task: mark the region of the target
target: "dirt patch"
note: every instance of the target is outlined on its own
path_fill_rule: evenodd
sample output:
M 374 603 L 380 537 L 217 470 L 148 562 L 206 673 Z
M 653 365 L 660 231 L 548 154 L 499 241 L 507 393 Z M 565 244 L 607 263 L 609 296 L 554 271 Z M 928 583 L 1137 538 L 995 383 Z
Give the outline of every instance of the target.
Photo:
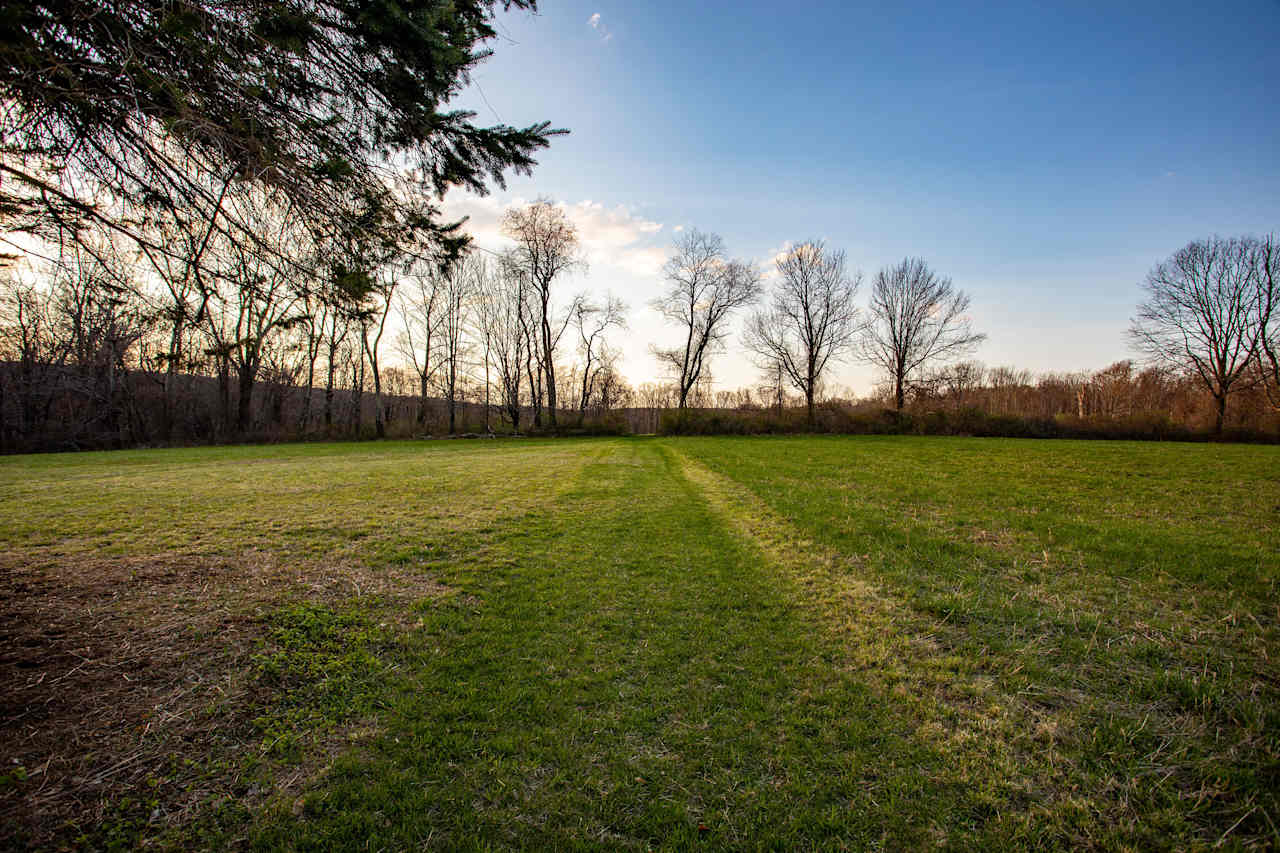
M 81 831 L 112 821 L 122 801 L 130 803 L 130 820 L 142 819 L 160 828 L 181 823 L 211 797 L 254 798 L 248 784 L 236 778 L 236 757 L 252 734 L 252 721 L 268 699 L 251 677 L 251 658 L 262 643 L 265 614 L 289 600 L 334 603 L 369 596 L 409 602 L 445 595 L 450 590 L 411 566 L 373 569 L 353 563 L 327 564 L 284 562 L 264 552 L 250 552 L 231 559 L 175 554 L 116 559 L 42 552 L 0 554 L 0 847 L 72 842 Z

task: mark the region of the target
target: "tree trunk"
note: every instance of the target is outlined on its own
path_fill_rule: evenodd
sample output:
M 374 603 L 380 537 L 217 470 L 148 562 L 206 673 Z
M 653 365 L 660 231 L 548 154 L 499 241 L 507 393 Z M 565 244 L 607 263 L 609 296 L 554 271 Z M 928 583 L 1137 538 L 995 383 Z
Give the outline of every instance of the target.
M 533 411 L 532 420 L 535 428 L 540 428 L 542 424 L 542 389 L 543 373 L 540 366 L 536 374 L 536 379 L 531 363 L 527 363 L 531 395 L 531 402 Z
M 448 431 L 450 435 L 456 434 L 456 397 L 455 378 L 451 375 L 449 380 L 448 399 L 447 401 L 449 422 Z
M 365 363 L 362 352 L 357 373 L 353 397 L 354 403 L 352 414 L 352 433 L 357 440 L 361 438 L 363 423 L 363 396 L 365 380 Z
M 896 410 L 900 412 L 903 410 L 905 401 L 904 384 L 904 377 L 899 373 L 895 378 L 895 396 Z
M 255 380 L 256 366 L 247 364 L 241 367 L 238 372 L 238 388 L 236 430 L 241 435 L 247 434 L 250 426 L 252 394 Z
M 169 357 L 166 367 L 163 396 L 162 433 L 166 443 L 171 443 L 174 436 L 174 425 L 176 418 L 177 384 L 178 374 L 181 364 L 181 327 L 180 323 L 175 322 L 171 337 Z
M 231 395 L 230 366 L 225 358 L 220 358 L 218 372 L 219 393 L 224 429 L 230 430 L 234 424 L 231 402 Z
M 546 379 L 547 409 L 550 426 L 555 429 L 557 425 L 557 415 L 556 411 L 557 405 L 554 368 L 549 362 L 546 369 Z
M 589 357 L 584 368 L 579 403 L 578 427 L 584 426 L 589 401 L 590 381 L 590 371 L 591 361 Z
M 418 422 L 421 429 L 425 432 L 428 419 L 428 399 L 429 391 L 428 376 L 425 366 L 423 372 L 420 376 L 420 396 L 418 416 Z
M 331 381 L 326 388 L 324 398 L 325 402 L 324 407 L 324 424 L 326 437 L 332 434 L 332 421 L 334 393 Z
M 485 345 L 485 383 L 484 406 L 484 427 L 486 435 L 492 434 L 492 430 L 490 422 L 490 339 L 486 330 Z
M 544 300 L 542 316 L 543 348 L 544 352 L 544 369 L 546 384 L 546 396 L 549 422 L 553 430 L 557 425 L 557 417 L 556 413 L 557 401 L 557 396 L 555 384 L 555 372 L 553 360 L 550 323 L 547 313 L 547 304 Z
M 385 415 L 383 405 L 380 371 L 375 365 L 373 369 L 375 409 L 375 434 L 378 439 L 385 438 Z
M 679 391 L 678 410 L 684 410 L 687 406 L 687 396 L 693 385 L 693 380 L 690 376 L 690 360 L 693 338 L 693 330 L 694 326 L 692 319 L 695 307 L 692 303 L 692 293 L 689 307 L 691 320 L 689 324 L 686 336 L 686 342 L 682 359 Z
M 315 366 L 318 355 L 318 348 L 309 348 L 308 363 L 308 373 L 302 410 L 299 421 L 300 432 L 304 435 L 308 432 L 313 397 L 315 373 Z

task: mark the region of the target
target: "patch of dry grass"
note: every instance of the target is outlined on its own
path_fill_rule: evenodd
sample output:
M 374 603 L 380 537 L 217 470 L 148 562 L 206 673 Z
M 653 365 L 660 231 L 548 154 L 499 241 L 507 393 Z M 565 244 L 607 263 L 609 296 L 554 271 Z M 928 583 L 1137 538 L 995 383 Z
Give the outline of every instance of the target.
M 288 603 L 345 604 L 363 598 L 394 602 L 390 617 L 408 622 L 412 604 L 453 592 L 419 569 L 393 565 L 375 568 L 353 562 L 301 563 L 281 560 L 269 552 L 249 551 L 234 559 L 175 554 L 113 558 L 66 556 L 51 560 L 38 552 L 0 554 L 0 727 L 8 773 L 27 777 L 0 790 L 0 843 L 17 830 L 26 843 L 41 845 L 64 834 L 69 826 L 103 824 L 113 803 L 141 792 L 155 803 L 151 819 L 157 829 L 186 822 L 215 796 L 237 789 L 237 752 L 253 748 L 254 720 L 271 702 L 254 676 L 253 658 L 265 645 L 264 617 Z M 284 791 L 315 770 L 294 768 L 276 786 Z M 222 757 L 220 772 L 210 772 L 210 757 Z

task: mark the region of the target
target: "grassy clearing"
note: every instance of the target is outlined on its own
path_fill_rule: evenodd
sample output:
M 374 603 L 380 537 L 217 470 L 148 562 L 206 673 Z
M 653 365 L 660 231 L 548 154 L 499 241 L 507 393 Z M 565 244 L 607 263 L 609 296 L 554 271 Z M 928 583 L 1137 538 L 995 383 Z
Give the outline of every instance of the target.
M 1280 457 L 1275 448 L 891 438 L 791 438 L 389 443 L 97 454 L 0 459 L 0 563 L 3 567 L 0 814 L 7 844 L 301 849 L 546 846 L 568 848 L 1036 846 L 1151 847 L 1278 845 L 1280 750 L 1276 528 L 1280 519 Z
M 989 766 L 1021 782 L 1035 802 L 1026 831 L 1056 843 L 1147 846 L 1226 842 L 1280 844 L 1280 672 L 1274 659 L 1280 637 L 1279 575 L 1280 465 L 1274 451 L 1260 448 L 967 440 L 807 440 L 694 441 L 676 447 L 736 484 L 776 516 L 772 530 L 790 529 L 809 540 L 795 545 L 812 565 L 820 554 L 837 567 L 824 584 L 856 578 L 894 601 L 887 609 L 901 642 L 930 638 L 923 654 L 888 654 L 870 678 L 897 682 L 916 696 L 932 683 L 936 708 L 920 711 L 946 733 L 964 731 L 953 716 L 968 703 L 979 735 L 954 754 L 961 766 L 970 761 L 980 778 Z

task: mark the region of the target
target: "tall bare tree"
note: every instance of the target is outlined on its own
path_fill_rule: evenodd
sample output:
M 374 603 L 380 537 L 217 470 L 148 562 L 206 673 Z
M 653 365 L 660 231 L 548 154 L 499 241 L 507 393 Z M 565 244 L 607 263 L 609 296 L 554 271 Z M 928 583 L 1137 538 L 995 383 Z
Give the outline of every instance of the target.
M 405 325 L 399 336 L 398 346 L 401 356 L 408 360 L 418 380 L 419 405 L 417 417 L 419 427 L 426 428 L 432 381 L 439 368 L 437 358 L 442 320 L 446 273 L 429 261 L 417 261 L 411 266 L 400 300 L 400 312 Z
M 440 383 L 447 405 L 449 434 L 456 433 L 457 407 L 460 386 L 466 379 L 467 358 L 472 347 L 467 335 L 473 304 L 473 299 L 487 277 L 487 264 L 477 253 L 471 253 L 453 266 L 445 278 L 442 293 L 441 352 L 441 376 Z
M 794 247 L 775 262 L 779 278 L 768 305 L 751 317 L 744 333 L 744 346 L 757 357 L 760 367 L 768 373 L 782 372 L 794 387 L 805 396 L 808 421 L 811 427 L 815 424 L 815 396 L 828 366 L 849 354 L 860 327 L 859 311 L 854 302 L 861 279 L 861 272 L 848 273 L 844 252 L 828 250 L 821 241 L 809 241 Z
M 329 302 L 324 287 L 314 285 L 303 288 L 300 301 L 301 321 L 298 325 L 298 335 L 303 355 L 303 369 L 306 378 L 302 386 L 304 395 L 298 418 L 298 432 L 304 436 L 310 429 L 317 365 L 325 338 L 325 327 Z
M 216 360 L 224 423 L 241 435 L 250 429 L 252 395 L 269 338 L 301 322 L 304 313 L 299 309 L 302 266 L 276 263 L 279 258 L 306 254 L 308 242 L 290 203 L 282 194 L 245 193 L 227 203 L 241 220 L 254 223 L 260 238 L 258 243 L 248 243 L 221 236 L 215 238 L 210 263 L 192 268 L 200 302 L 195 315 L 209 343 L 208 353 Z M 237 401 L 233 415 L 231 403 L 232 372 L 236 381 Z M 259 245 L 265 241 L 274 247 L 274 253 L 263 252 Z
M 218 233 L 217 222 L 224 212 L 232 182 L 230 178 L 222 178 L 216 189 L 215 202 L 205 210 L 193 207 L 189 210 L 176 208 L 149 216 L 143 224 L 151 238 L 138 241 L 141 255 L 146 259 L 154 275 L 149 277 L 162 283 L 157 293 L 144 295 L 146 301 L 156 306 L 156 312 L 168 322 L 168 347 L 155 353 L 155 361 L 164 368 L 163 383 L 162 437 L 167 441 L 173 441 L 180 373 L 193 367 L 195 354 L 188 351 L 188 344 L 197 324 L 196 305 L 200 300 L 195 271 L 204 265 L 204 258 Z
M 340 379 L 346 357 L 345 352 L 351 349 L 350 337 L 356 326 L 356 313 L 347 300 L 343 298 L 338 288 L 334 288 L 332 296 L 325 301 L 321 327 L 325 345 L 326 365 L 323 416 L 324 429 L 327 436 L 333 433 L 335 416 L 335 391 Z
M 528 279 L 514 259 L 503 257 L 489 266 L 477 303 L 482 328 L 489 347 L 491 363 L 497 374 L 501 410 L 511 424 L 514 432 L 519 432 L 522 411 L 524 378 L 528 362 L 528 317 L 532 309 Z
M 573 324 L 579 336 L 579 351 L 583 360 L 579 394 L 579 425 L 583 422 L 601 373 L 611 361 L 605 338 L 609 328 L 626 328 L 626 306 L 620 299 L 607 294 L 603 302 L 597 303 L 582 297 L 576 301 L 573 314 Z
M 528 278 L 536 299 L 538 313 L 535 319 L 540 373 L 545 383 L 549 421 L 553 428 L 557 422 L 557 403 L 555 369 L 555 351 L 570 319 L 570 313 L 556 316 L 552 289 L 556 281 L 569 272 L 584 265 L 577 230 L 557 205 L 546 199 L 539 199 L 528 206 L 508 210 L 503 221 L 504 232 L 516 242 L 512 258 Z
M 369 321 L 362 324 L 362 346 L 369 361 L 374 387 L 375 413 L 375 434 L 379 439 L 386 436 L 386 413 L 384 409 L 382 382 L 382 369 L 380 361 L 381 344 L 392 309 L 395 291 L 400 281 L 397 270 L 391 269 L 380 272 L 366 298 L 363 309 Z
M 1275 279 L 1280 263 L 1280 249 L 1275 235 L 1271 234 L 1259 241 L 1256 245 L 1254 266 L 1258 296 L 1257 300 L 1258 360 L 1265 392 L 1272 407 L 1280 411 L 1280 289 L 1276 287 Z
M 1262 337 L 1258 314 L 1258 241 L 1248 238 L 1215 238 L 1193 241 L 1153 268 L 1143 286 L 1146 295 L 1133 319 L 1129 333 L 1133 345 L 1153 363 L 1190 370 L 1205 387 L 1215 402 L 1215 433 L 1222 433 L 1229 395 L 1252 382 L 1251 370 Z
M 684 340 L 682 345 L 665 349 L 654 347 L 652 351 L 659 362 L 667 366 L 677 383 L 678 408 L 686 409 L 690 394 L 700 381 L 710 356 L 721 347 L 729 333 L 728 321 L 734 311 L 757 301 L 761 290 L 760 274 L 748 263 L 726 260 L 723 242 L 719 236 L 691 229 L 677 238 L 674 255 L 664 264 L 664 275 L 670 287 L 651 305 L 665 318 L 682 329 Z
M 906 387 L 916 373 L 931 364 L 968 356 L 986 338 L 985 334 L 973 332 L 967 313 L 970 305 L 968 294 L 954 288 L 951 278 L 939 276 L 920 258 L 906 258 L 898 265 L 881 269 L 874 279 L 868 322 L 861 337 L 860 355 L 863 360 L 885 371 L 893 387 L 895 406 L 899 411 L 904 407 Z

